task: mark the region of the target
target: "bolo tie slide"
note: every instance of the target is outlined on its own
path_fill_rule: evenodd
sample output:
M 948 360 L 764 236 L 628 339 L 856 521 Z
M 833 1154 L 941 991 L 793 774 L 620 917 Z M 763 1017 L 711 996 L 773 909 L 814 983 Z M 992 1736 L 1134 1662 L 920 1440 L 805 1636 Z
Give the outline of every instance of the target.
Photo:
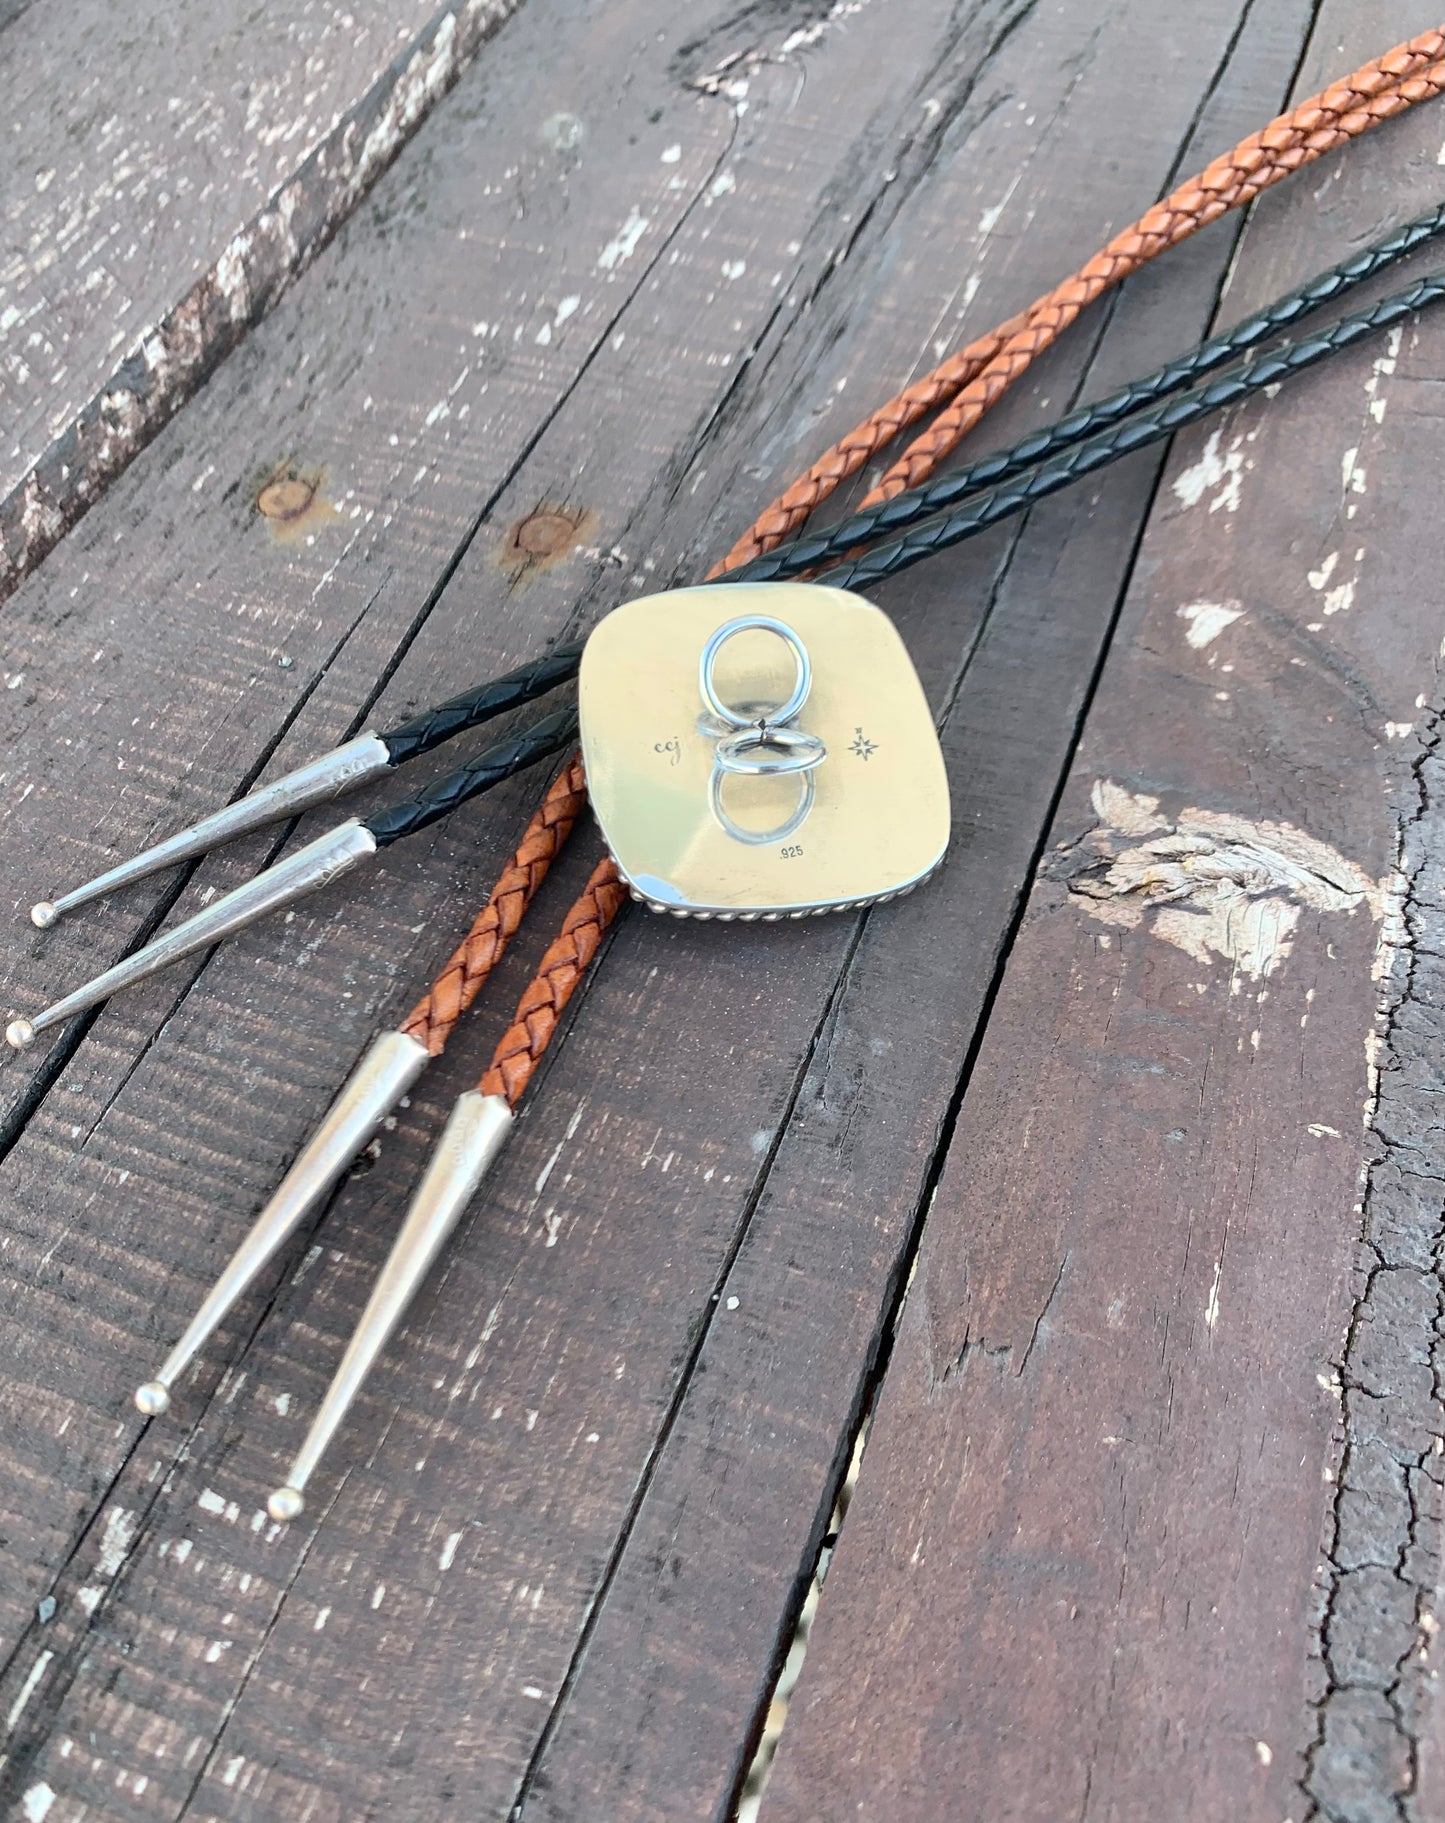
M 1274 122 L 1157 206 L 1061 287 L 881 408 L 767 510 L 724 562 L 726 593 L 710 585 L 632 601 L 607 616 L 584 646 L 566 646 L 381 735 L 366 734 L 31 914 L 42 928 L 70 909 L 243 833 L 338 795 L 579 675 L 579 709 L 558 709 L 392 811 L 345 823 L 6 1035 L 22 1049 L 37 1032 L 291 900 L 571 741 L 579 719 L 584 753 L 558 774 L 472 929 L 400 1029 L 377 1038 L 156 1376 L 135 1395 L 143 1413 L 164 1412 L 175 1378 L 442 1047 L 495 966 L 590 795 L 609 849 L 547 951 L 482 1079 L 454 1108 L 360 1322 L 286 1481 L 268 1503 L 277 1521 L 300 1513 L 306 1484 L 378 1355 L 505 1141 L 517 1105 L 627 893 L 675 916 L 788 919 L 888 898 L 918 885 L 941 860 L 948 837 L 948 784 L 925 696 L 891 621 L 850 589 L 879 581 L 1016 513 L 1074 480 L 1285 377 L 1445 296 L 1445 275 L 1435 275 L 1353 317 L 1194 384 L 1442 231 L 1445 208 L 1422 217 L 1144 379 L 1004 451 L 929 483 L 930 470 L 1085 303 L 1156 253 L 1313 157 L 1445 86 L 1445 31 L 1406 44 Z M 939 404 L 944 409 L 849 520 L 779 546 L 829 492 L 905 425 Z

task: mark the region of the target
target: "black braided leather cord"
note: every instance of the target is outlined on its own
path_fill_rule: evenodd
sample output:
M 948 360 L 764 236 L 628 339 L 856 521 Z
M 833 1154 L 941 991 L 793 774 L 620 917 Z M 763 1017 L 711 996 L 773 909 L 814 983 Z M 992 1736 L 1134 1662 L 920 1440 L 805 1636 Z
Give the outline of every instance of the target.
M 1279 350 L 1261 356 L 1103 434 L 1015 480 L 972 497 L 961 508 L 922 523 L 903 535 L 817 577 L 820 584 L 857 590 L 866 588 L 995 524 L 1120 457 L 1159 440 L 1292 375 L 1445 297 L 1445 273 L 1435 274 L 1361 312 Z
M 577 709 L 570 706 L 545 717 L 515 735 L 486 749 L 468 764 L 405 801 L 364 821 L 381 848 L 445 817 L 457 807 L 572 742 L 578 733 Z
M 537 698 L 575 675 L 582 646 L 568 644 L 421 713 L 380 736 L 388 749 L 392 765 L 399 765 L 428 751 L 456 735 Z
M 731 582 L 778 580 L 798 575 L 887 533 L 894 533 L 1072 447 L 1215 369 L 1361 283 L 1445 229 L 1444 206 L 1396 230 L 1391 236 L 1321 274 L 1178 359 L 1005 449 L 858 513 L 835 526 L 796 539 L 716 580 Z

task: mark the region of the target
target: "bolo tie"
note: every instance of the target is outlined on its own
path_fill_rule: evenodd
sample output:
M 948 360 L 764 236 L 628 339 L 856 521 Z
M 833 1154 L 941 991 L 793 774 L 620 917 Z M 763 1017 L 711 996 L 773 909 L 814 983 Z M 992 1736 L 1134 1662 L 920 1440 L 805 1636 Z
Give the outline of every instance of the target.
M 949 789 L 936 730 L 921 684 L 893 623 L 861 591 L 1018 513 L 1082 477 L 1264 390 L 1445 298 L 1445 272 L 1290 339 L 1284 332 L 1445 231 L 1445 206 L 1406 225 L 1152 373 L 1000 451 L 935 477 L 935 468 L 1088 304 L 1168 247 L 1330 150 L 1445 88 L 1445 27 L 1412 39 L 1276 119 L 1170 194 L 1052 291 L 906 388 L 838 442 L 765 510 L 702 584 L 637 598 L 613 610 L 589 634 L 381 732 L 367 732 L 32 911 L 39 927 L 130 884 L 386 775 L 462 733 L 574 684 L 576 695 L 389 810 L 346 820 L 5 1033 L 12 1048 L 311 892 L 508 778 L 573 746 L 467 934 L 402 1025 L 375 1039 L 157 1372 L 134 1396 L 148 1418 L 167 1412 L 175 1382 L 263 1269 L 324 1199 L 449 1038 L 505 952 L 561 848 L 590 804 L 607 849 L 541 960 L 483 1076 L 453 1107 L 359 1322 L 285 1481 L 267 1501 L 278 1523 L 301 1515 L 307 1484 L 368 1375 L 507 1138 L 515 1111 L 608 930 L 630 896 L 662 914 L 707 920 L 786 921 L 879 904 L 920 887 L 943 861 L 949 838 Z M 930 419 L 847 517 L 821 531 L 805 529 L 817 507 L 912 425 Z

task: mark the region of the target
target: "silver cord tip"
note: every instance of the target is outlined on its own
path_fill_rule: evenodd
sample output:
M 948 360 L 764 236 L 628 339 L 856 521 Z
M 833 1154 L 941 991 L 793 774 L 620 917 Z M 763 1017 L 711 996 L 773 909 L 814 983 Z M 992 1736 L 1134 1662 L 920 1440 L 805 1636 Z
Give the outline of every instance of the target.
M 363 1386 L 370 1371 L 408 1309 L 412 1299 L 504 1143 L 513 1118 L 505 1097 L 469 1090 L 458 1099 L 360 1319 L 290 1469 L 290 1482 L 272 1494 L 267 1506 L 272 1518 L 283 1523 L 301 1510 L 301 1493 Z
M 347 791 L 390 769 L 390 751 L 379 736 L 367 733 L 270 783 L 64 894 L 54 902 L 43 902 L 32 909 L 32 920 L 43 929 L 74 910 L 177 863 L 189 860 L 252 830 L 293 815 Z
M 288 1485 L 275 1490 L 267 1500 L 267 1512 L 273 1521 L 284 1524 L 298 1518 L 304 1510 L 304 1497 L 299 1489 Z
M 171 1402 L 169 1389 L 159 1380 L 145 1383 L 136 1390 L 134 1397 L 135 1405 L 141 1413 L 149 1417 L 164 1415 L 169 1409 Z
M 113 994 L 230 935 L 275 910 L 332 881 L 362 859 L 376 853 L 377 841 L 366 825 L 352 818 L 216 899 L 182 923 L 160 933 L 89 982 L 39 1012 L 29 1021 L 15 1020 L 7 1031 L 8 1042 L 17 1049 L 26 1048 L 39 1033 L 109 999 Z

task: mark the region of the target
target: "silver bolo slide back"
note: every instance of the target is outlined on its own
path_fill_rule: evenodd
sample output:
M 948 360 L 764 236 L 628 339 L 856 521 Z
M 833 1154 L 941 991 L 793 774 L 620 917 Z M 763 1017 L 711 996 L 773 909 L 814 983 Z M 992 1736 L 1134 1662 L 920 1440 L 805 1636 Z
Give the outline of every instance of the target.
M 879 610 L 840 591 L 782 583 L 752 586 L 745 599 L 760 612 L 731 615 L 739 590 L 698 589 L 623 605 L 593 635 L 581 676 L 581 732 L 587 778 L 609 847 L 626 852 L 653 893 L 667 893 L 666 910 L 708 917 L 793 917 L 874 901 L 907 890 L 936 867 L 948 835 L 947 781 L 926 701 L 897 633 Z M 267 1499 L 271 1518 L 283 1524 L 302 1514 L 308 1481 L 513 1127 L 508 1099 L 478 1089 L 459 1098 L 356 1328 L 286 1478 Z M 418 1077 L 430 1052 L 402 1030 L 376 1040 L 155 1376 L 136 1391 L 136 1404 L 149 1417 L 167 1411 L 177 1378 Z M 669 882 L 655 871 L 667 852 L 638 849 L 657 835 L 646 812 L 648 777 L 691 781 L 694 814 L 712 844 L 684 843 L 688 872 Z M 658 704 L 636 694 L 646 677 L 672 685 L 667 725 L 687 730 L 664 742 L 638 710 Z M 414 808 L 364 826 L 378 843 L 415 824 Z M 827 658 L 815 699 L 813 661 L 798 624 Z M 578 717 L 566 710 L 545 738 L 569 740 Z M 731 780 L 766 794 L 721 800 Z M 829 738 L 798 725 L 805 706 Z M 638 656 L 667 659 L 647 673 Z

